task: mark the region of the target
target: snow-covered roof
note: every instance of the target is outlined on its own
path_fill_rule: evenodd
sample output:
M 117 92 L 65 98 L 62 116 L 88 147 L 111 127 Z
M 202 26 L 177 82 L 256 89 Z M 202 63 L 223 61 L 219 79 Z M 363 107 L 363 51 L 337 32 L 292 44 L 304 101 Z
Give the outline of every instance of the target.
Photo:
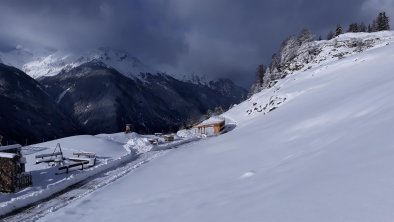
M 10 158 L 10 159 L 14 158 L 17 154 L 12 153 L 8 153 L 0 152 L 0 158 Z
M 13 149 L 18 149 L 19 147 L 19 150 L 22 146 L 19 144 L 13 144 L 15 145 L 0 146 L 0 151 L 3 151 Z
M 217 124 L 225 121 L 226 120 L 222 117 L 218 116 L 213 116 L 197 125 L 194 127 L 204 126 L 208 125 Z

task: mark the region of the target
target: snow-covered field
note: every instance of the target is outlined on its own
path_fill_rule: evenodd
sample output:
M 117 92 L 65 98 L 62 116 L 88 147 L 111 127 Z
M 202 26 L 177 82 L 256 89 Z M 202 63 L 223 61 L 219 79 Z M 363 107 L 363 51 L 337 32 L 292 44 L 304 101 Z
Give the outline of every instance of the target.
M 172 147 L 200 139 L 195 134 L 191 133 L 184 137 L 176 137 L 174 141 L 170 142 L 165 142 L 162 138 L 159 144 L 154 146 L 149 143 L 149 139 L 156 138 L 152 135 L 141 135 L 134 133 L 126 134 L 120 133 L 114 134 L 101 134 L 94 136 L 88 135 L 74 136 L 55 140 L 39 144 L 23 147 L 22 153 L 26 158 L 27 162 L 26 167 L 26 171 L 32 173 L 33 185 L 18 192 L 9 194 L 0 194 L 0 216 L 11 212 L 12 211 L 52 196 L 52 195 L 84 180 L 91 177 L 137 159 L 141 155 L 151 151 L 158 151 L 172 148 Z M 92 152 L 96 154 L 96 164 L 83 170 L 78 167 L 71 169 L 67 175 L 64 170 L 58 170 L 58 166 L 50 166 L 46 163 L 36 164 L 36 155 L 45 154 L 49 154 L 61 151 L 56 146 L 60 144 L 64 157 L 67 158 L 74 157 L 73 152 Z M 109 181 L 104 181 L 105 186 Z M 119 175 L 115 175 L 116 180 Z M 113 177 L 109 177 L 110 182 Z M 130 168 L 135 167 L 132 164 Z
M 232 131 L 217 137 L 186 145 L 138 169 L 107 186 L 71 203 L 41 219 L 41 221 L 62 221 L 66 220 L 95 221 L 264 221 L 392 221 L 394 201 L 394 138 L 392 134 L 394 130 L 394 74 L 394 44 L 383 44 L 362 53 L 353 55 L 299 72 L 282 79 L 272 88 L 261 92 L 222 115 L 238 124 Z M 263 108 L 268 104 L 268 109 L 257 111 Z

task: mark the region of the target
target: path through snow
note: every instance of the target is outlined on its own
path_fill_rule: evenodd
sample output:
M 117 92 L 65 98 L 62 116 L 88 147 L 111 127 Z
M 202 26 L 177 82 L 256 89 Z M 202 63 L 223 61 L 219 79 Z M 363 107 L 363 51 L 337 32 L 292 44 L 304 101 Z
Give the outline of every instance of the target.
M 142 154 L 135 160 L 122 165 L 114 169 L 101 173 L 72 186 L 51 198 L 40 202 L 29 207 L 20 210 L 2 219 L 5 222 L 16 222 L 20 221 L 22 222 L 35 221 L 50 213 L 66 206 L 72 202 L 85 196 L 117 180 L 129 173 L 133 172 L 134 170 L 150 161 L 155 159 L 169 152 L 169 150 L 164 151 L 155 151 Z

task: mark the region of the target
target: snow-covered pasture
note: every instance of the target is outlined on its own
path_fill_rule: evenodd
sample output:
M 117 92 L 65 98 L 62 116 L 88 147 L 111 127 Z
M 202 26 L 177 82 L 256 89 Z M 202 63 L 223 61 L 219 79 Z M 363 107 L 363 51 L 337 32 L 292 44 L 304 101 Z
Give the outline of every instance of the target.
M 74 136 L 55 140 L 39 144 L 23 147 L 22 153 L 26 158 L 27 162 L 26 167 L 26 171 L 31 172 L 33 179 L 33 185 L 16 193 L 6 194 L 0 194 L 0 215 L 6 214 L 20 208 L 44 199 L 90 177 L 135 159 L 141 154 L 151 151 L 163 150 L 199 139 L 194 134 L 190 133 L 184 138 L 177 137 L 175 141 L 167 143 L 163 141 L 160 145 L 153 146 L 149 143 L 148 139 L 155 138 L 151 135 L 141 135 L 134 133 L 127 134 L 121 133 L 115 134 L 101 134 L 94 136 L 88 135 Z M 81 170 L 81 167 L 72 168 L 67 175 L 64 170 L 59 171 L 57 166 L 51 166 L 46 163 L 36 164 L 36 155 L 45 154 L 52 154 L 55 150 L 57 144 L 60 144 L 64 157 L 67 158 L 74 157 L 73 153 L 84 152 L 96 153 L 96 165 Z M 56 152 L 61 151 L 57 149 Z
M 184 146 L 156 160 L 102 189 L 44 217 L 41 221 L 58 221 L 69 220 L 98 221 L 242 221 L 392 221 L 394 201 L 394 146 L 394 114 L 394 77 L 393 72 L 394 44 L 370 50 L 287 76 L 276 84 L 276 88 L 266 89 L 222 115 L 238 124 L 234 130 L 223 135 Z M 254 107 L 254 103 L 263 104 L 276 96 L 288 99 L 275 109 L 268 113 L 259 112 L 247 113 Z

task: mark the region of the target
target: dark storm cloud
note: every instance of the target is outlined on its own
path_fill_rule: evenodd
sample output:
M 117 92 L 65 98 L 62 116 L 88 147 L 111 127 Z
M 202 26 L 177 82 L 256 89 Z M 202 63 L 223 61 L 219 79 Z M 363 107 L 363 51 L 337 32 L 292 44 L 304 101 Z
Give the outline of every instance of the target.
M 139 56 L 148 58 L 153 62 L 175 64 L 180 53 L 186 52 L 187 48 L 185 41 L 185 30 L 181 20 L 172 14 L 167 4 L 149 0 L 133 1 L 111 0 L 72 0 L 68 1 L 52 0 L 23 1 L 18 0 L 14 1 L 2 1 L 0 12 L 0 22 L 1 30 L 8 30 L 0 34 L 3 47 L 5 42 L 12 45 L 19 44 L 33 45 L 37 44 L 49 47 L 77 50 L 103 46 L 110 46 L 120 49 L 126 49 Z
M 303 28 L 309 28 L 324 38 L 330 29 L 334 29 L 337 23 L 344 26 L 352 22 L 370 22 L 377 12 L 392 5 L 391 0 L 383 1 L 376 0 L 372 1 L 350 0 L 345 1 L 337 0 L 328 1 L 302 0 L 230 1 L 188 1 L 178 0 L 175 5 L 181 15 L 189 22 L 191 29 L 188 35 L 189 55 L 181 58 L 180 66 L 184 66 L 192 70 L 198 70 L 210 74 L 218 74 L 231 77 L 239 82 L 247 82 L 252 80 L 254 70 L 258 63 L 269 63 L 272 54 L 279 48 L 281 41 L 290 35 L 296 34 Z
M 229 77 L 246 87 L 254 77 L 254 69 L 260 63 L 268 63 L 273 52 L 277 50 L 281 41 L 286 37 L 297 32 L 306 26 L 323 37 L 339 23 L 345 26 L 350 23 L 363 21 L 369 23 L 378 11 L 385 10 L 393 17 L 394 5 L 393 0 L 319 0 L 247 0 L 243 1 L 235 0 L 129 0 L 71 0 L 65 1 L 56 0 L 14 1 L 1 1 L 0 16 L 0 51 L 19 44 L 36 45 L 73 50 L 81 50 L 94 47 L 109 46 L 130 51 L 144 61 L 169 72 L 188 73 L 197 73 L 218 77 Z

